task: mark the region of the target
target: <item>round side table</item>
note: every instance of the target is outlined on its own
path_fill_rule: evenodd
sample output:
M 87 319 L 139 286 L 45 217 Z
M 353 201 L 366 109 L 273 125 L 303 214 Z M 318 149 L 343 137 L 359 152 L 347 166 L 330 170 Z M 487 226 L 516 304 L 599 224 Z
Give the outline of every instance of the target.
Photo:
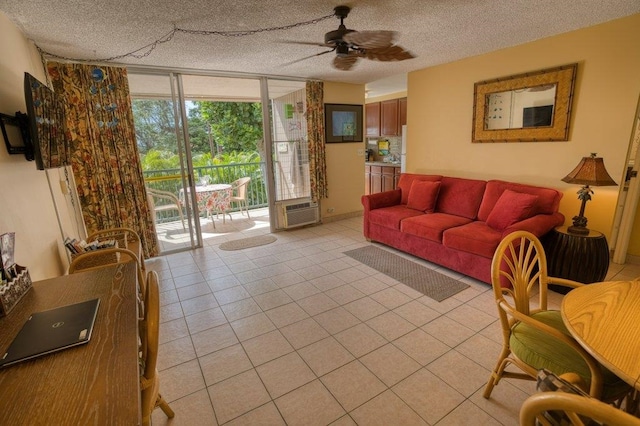
M 604 281 L 609 265 L 609 247 L 605 236 L 601 232 L 590 230 L 587 235 L 582 235 L 569 233 L 566 226 L 560 226 L 551 231 L 545 243 L 545 250 L 547 258 L 548 276 L 569 279 L 583 283 L 590 283 Z M 549 288 L 565 295 L 570 289 L 562 286 L 550 285 Z

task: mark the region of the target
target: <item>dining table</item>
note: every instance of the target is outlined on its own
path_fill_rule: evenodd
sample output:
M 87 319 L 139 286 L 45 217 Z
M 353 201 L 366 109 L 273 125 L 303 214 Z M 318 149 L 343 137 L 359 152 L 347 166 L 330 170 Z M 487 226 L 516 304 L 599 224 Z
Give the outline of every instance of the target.
M 612 281 L 589 284 L 574 289 L 564 296 L 561 306 L 561 314 L 566 327 L 579 344 L 604 366 L 636 389 L 640 391 L 640 280 L 629 280 L 627 281 Z
M 127 262 L 35 282 L 9 314 L 0 319 L 0 350 L 4 352 L 32 313 L 98 298 L 100 303 L 90 339 L 87 343 L 25 361 L 0 369 L 0 424 L 13 425 L 96 425 L 101 424 L 136 425 L 141 422 L 139 357 L 138 352 L 138 294 L 135 262 Z
M 206 212 L 208 218 L 215 214 L 221 213 L 223 217 L 223 223 L 225 223 L 225 214 L 227 214 L 231 204 L 232 186 L 231 184 L 208 184 L 206 185 L 198 185 L 195 187 L 196 191 L 196 202 L 200 213 Z M 179 195 L 181 202 L 185 202 L 185 191 L 180 188 Z M 186 194 L 190 194 L 190 188 L 187 188 Z

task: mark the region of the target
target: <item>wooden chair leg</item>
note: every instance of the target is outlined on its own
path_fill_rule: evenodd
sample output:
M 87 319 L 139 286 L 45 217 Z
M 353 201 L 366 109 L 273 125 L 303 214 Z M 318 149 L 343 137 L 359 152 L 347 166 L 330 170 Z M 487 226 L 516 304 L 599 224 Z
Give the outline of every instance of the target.
M 159 406 L 168 418 L 173 418 L 175 415 L 174 411 L 173 411 L 169 405 L 163 398 L 160 394 L 158 394 L 158 398 L 156 402 L 156 406 Z

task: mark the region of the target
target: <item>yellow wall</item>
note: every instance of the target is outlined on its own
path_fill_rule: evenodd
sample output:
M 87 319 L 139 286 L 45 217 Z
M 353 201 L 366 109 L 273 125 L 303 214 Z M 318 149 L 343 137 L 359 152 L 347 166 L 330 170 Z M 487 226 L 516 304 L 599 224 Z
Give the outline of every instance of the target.
M 640 90 L 640 47 L 640 13 L 630 17 L 443 65 L 412 72 L 408 77 L 407 170 L 411 172 L 432 173 L 484 179 L 502 179 L 557 188 L 565 192 L 560 208 L 568 223 L 580 210 L 576 194 L 579 186 L 566 184 L 560 180 L 574 168 L 582 157 L 594 152 L 603 157 L 609 173 L 618 183 L 622 179 L 634 116 Z M 474 82 L 567 64 L 579 63 L 575 91 L 569 142 L 481 143 L 471 143 Z M 588 202 L 585 213 L 590 228 L 610 235 L 619 187 L 596 187 L 592 201 Z
M 33 281 L 60 275 L 64 272 L 64 265 L 60 259 L 61 235 L 45 172 L 37 170 L 34 162 L 26 162 L 24 155 L 9 155 L 2 142 L 0 149 L 0 204 L 2 211 L 0 215 L 0 233 L 9 232 L 16 232 L 15 262 L 28 267 Z M 23 86 L 24 72 L 28 72 L 44 82 L 44 72 L 38 52 L 19 30 L 4 14 L 0 11 L 0 112 L 13 116 L 16 111 L 26 112 Z M 53 185 L 58 185 L 56 180 Z
M 325 218 L 357 212 L 363 210 L 360 198 L 364 192 L 364 141 L 356 143 L 334 143 L 326 144 L 326 149 L 328 189 L 328 198 L 321 200 L 321 216 Z M 353 104 L 364 105 L 364 85 L 348 84 L 344 83 L 324 82 L 324 103 Z M 335 210 L 329 212 L 330 208 Z

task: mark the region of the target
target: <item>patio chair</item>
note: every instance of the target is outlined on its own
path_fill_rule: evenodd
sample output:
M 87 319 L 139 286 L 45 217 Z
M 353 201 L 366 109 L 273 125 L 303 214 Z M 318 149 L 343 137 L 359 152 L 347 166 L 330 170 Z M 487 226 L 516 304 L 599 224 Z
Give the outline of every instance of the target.
M 248 217 L 250 219 L 248 210 L 247 195 L 247 189 L 248 185 L 251 180 L 251 177 L 244 177 L 239 179 L 238 179 L 232 183 L 232 195 L 230 199 L 231 203 L 237 203 L 239 207 L 242 215 L 243 205 Z
M 184 222 L 184 217 L 182 209 L 182 205 L 180 201 L 176 195 L 171 192 L 147 188 L 147 192 L 151 195 L 150 201 L 152 205 L 154 212 L 177 210 L 180 216 L 181 221 L 184 231 L 186 228 Z M 155 203 L 155 198 L 162 200 L 170 201 L 169 203 L 161 204 L 159 205 Z

